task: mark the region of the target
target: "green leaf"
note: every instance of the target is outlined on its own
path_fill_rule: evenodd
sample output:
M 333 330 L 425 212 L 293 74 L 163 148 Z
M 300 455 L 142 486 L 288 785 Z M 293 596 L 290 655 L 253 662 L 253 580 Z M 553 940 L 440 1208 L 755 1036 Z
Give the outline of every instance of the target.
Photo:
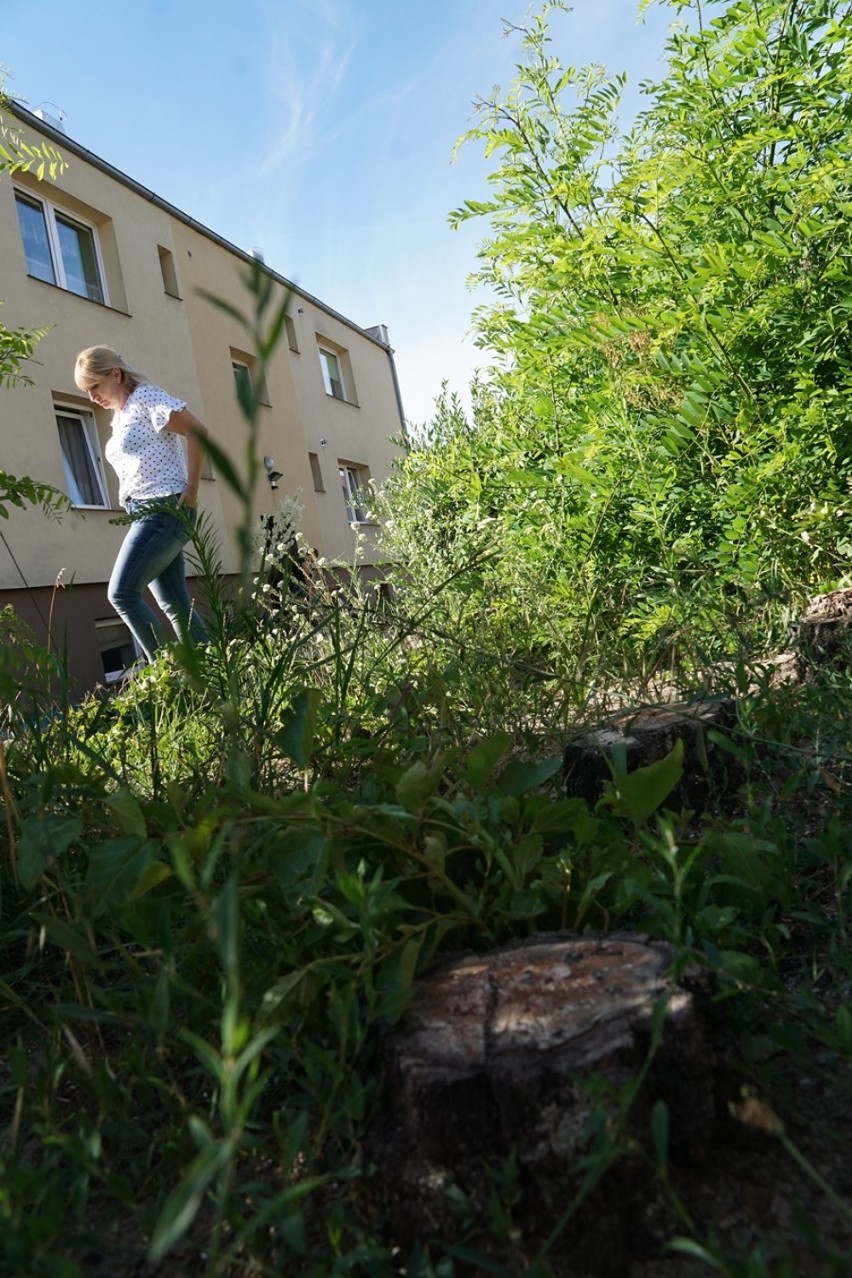
M 473 788 L 478 790 L 484 787 L 494 767 L 507 751 L 512 741 L 511 733 L 499 732 L 481 741 L 471 750 L 465 769 L 465 777 Z
M 98 968 L 101 964 L 101 960 L 93 948 L 88 937 L 84 935 L 68 922 L 43 912 L 37 912 L 33 916 L 38 925 L 43 928 L 49 939 L 62 950 L 71 955 L 86 966 Z
M 437 789 L 444 774 L 444 761 L 442 756 L 430 766 L 419 759 L 405 771 L 396 783 L 396 799 L 410 813 L 420 813 L 428 799 L 432 797 Z
M 275 316 L 259 349 L 258 353 L 262 361 L 267 362 L 278 344 L 290 307 L 292 295 L 288 290 Z
M 160 848 L 154 841 L 135 837 L 127 837 L 90 845 L 88 852 L 88 865 L 86 877 L 86 897 L 95 912 L 99 913 L 109 902 L 116 902 L 134 894 L 141 878 L 159 858 Z M 168 866 L 161 867 L 168 872 Z
M 224 1068 L 222 1058 L 219 1052 L 201 1036 L 192 1031 L 186 1030 L 180 1030 L 181 1039 L 191 1045 L 200 1061 L 212 1078 L 221 1081 L 224 1073 Z
M 120 831 L 125 834 L 140 836 L 144 838 L 147 832 L 145 820 L 140 803 L 134 794 L 126 789 L 120 789 L 106 797 L 105 804 L 115 815 Z
M 276 1014 L 283 1004 L 285 1012 L 287 1003 L 293 994 L 299 991 L 301 986 L 307 981 L 309 974 L 309 968 L 302 968 L 289 973 L 276 982 L 264 992 L 261 1002 L 261 1015 L 264 1020 Z
M 382 999 L 379 1006 L 379 1014 L 388 1024 L 396 1024 L 404 1011 L 412 994 L 417 964 L 424 939 L 423 933 L 418 936 L 409 938 L 402 946 L 395 948 L 381 966 L 376 985 L 382 992 Z
M 515 919 L 533 918 L 545 912 L 548 907 L 539 894 L 532 890 L 522 890 L 513 893 L 509 902 L 509 917 Z
M 566 833 L 573 833 L 582 827 L 589 819 L 589 805 L 581 798 L 569 798 L 548 803 L 536 813 L 532 827 L 532 832 L 550 836 Z
M 498 779 L 498 786 L 503 793 L 516 797 L 524 794 L 548 781 L 561 770 L 563 762 L 562 755 L 535 761 L 512 760 L 503 770 Z
M 617 772 L 611 784 L 615 795 L 612 807 L 616 815 L 629 818 L 638 827 L 644 824 L 653 812 L 657 810 L 680 782 L 683 774 L 683 740 L 678 740 L 671 751 L 662 759 L 628 774 Z
M 207 290 L 198 288 L 196 294 L 233 319 L 242 327 L 250 331 L 251 324 L 243 313 L 237 308 L 225 300 Z
M 149 1260 L 157 1265 L 185 1233 L 194 1219 L 214 1178 L 229 1160 L 230 1152 L 226 1142 L 219 1142 L 204 1149 L 193 1159 L 178 1185 L 168 1197 L 154 1228 L 149 1248 Z
M 273 1026 L 254 1032 L 248 1044 L 240 1053 L 233 1065 L 233 1078 L 235 1083 L 239 1080 L 248 1067 L 278 1035 L 281 1027 Z
M 24 888 L 30 890 L 35 886 L 45 869 L 56 859 L 66 854 L 74 842 L 79 839 L 82 832 L 82 823 L 79 818 L 50 813 L 40 816 L 27 817 L 23 822 L 17 845 L 18 858 L 17 867 L 18 878 Z
M 160 860 L 152 862 L 141 874 L 130 895 L 132 899 L 143 896 L 167 879 L 173 876 L 174 872 L 170 866 Z
M 291 826 L 283 830 L 270 849 L 270 864 L 276 881 L 288 903 L 294 905 L 300 897 L 306 894 L 314 895 L 318 893 L 327 868 L 330 846 L 327 837 L 316 829 L 305 826 Z
M 544 843 L 542 835 L 531 833 L 512 845 L 507 851 L 517 875 L 521 883 L 525 881 L 540 862 L 543 852 Z
M 213 905 L 212 916 L 215 922 L 215 936 L 218 950 L 224 971 L 229 975 L 239 972 L 239 942 L 240 926 L 239 887 L 236 875 L 232 873 Z
M 720 1267 L 715 1256 L 703 1246 L 694 1240 L 684 1237 L 676 1237 L 666 1244 L 666 1249 L 699 1259 L 707 1263 L 715 1272 L 725 1272 Z
M 276 735 L 275 739 L 288 756 L 301 768 L 308 768 L 315 744 L 318 712 L 322 701 L 321 693 L 318 689 L 309 687 L 301 690 L 294 698 L 283 727 Z
M 243 500 L 247 500 L 248 496 L 245 486 L 228 454 L 207 435 L 201 442 L 205 453 L 209 456 L 220 475 L 232 491 Z

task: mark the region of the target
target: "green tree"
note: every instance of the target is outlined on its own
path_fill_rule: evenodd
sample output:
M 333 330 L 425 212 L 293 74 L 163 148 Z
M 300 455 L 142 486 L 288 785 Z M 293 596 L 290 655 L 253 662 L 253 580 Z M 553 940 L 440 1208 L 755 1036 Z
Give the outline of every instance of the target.
M 522 57 L 510 88 L 478 103 L 474 125 L 462 142 L 480 144 L 495 161 L 488 198 L 467 201 L 452 220 L 487 219 L 491 234 L 480 246 L 478 277 L 496 296 L 474 316 L 478 343 L 494 357 L 490 374 L 474 399 L 474 427 L 412 451 L 400 481 L 437 502 L 434 522 L 421 509 L 419 526 L 472 520 L 467 503 L 492 522 L 490 579 L 511 623 L 514 584 L 544 619 L 558 617 L 567 640 L 610 649 L 614 639 L 652 656 L 690 646 L 729 647 L 735 626 L 765 601 L 795 600 L 837 581 L 850 567 L 850 384 L 850 10 L 842 0 L 661 0 L 673 10 L 664 78 L 642 87 L 649 103 L 625 136 L 617 118 L 625 79 L 596 67 L 572 69 L 554 53 L 554 28 L 566 22 L 567 6 L 554 0 L 519 29 Z

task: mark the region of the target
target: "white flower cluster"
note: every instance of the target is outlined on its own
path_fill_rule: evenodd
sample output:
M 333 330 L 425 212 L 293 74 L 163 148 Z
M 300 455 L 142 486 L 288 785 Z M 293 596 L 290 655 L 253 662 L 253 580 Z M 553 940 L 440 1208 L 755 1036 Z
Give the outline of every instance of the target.
M 294 495 L 285 497 L 280 500 L 276 511 L 270 516 L 261 516 L 260 522 L 253 534 L 254 550 L 261 559 L 273 555 L 283 555 L 290 552 L 304 509 L 300 499 L 303 490 L 299 487 Z

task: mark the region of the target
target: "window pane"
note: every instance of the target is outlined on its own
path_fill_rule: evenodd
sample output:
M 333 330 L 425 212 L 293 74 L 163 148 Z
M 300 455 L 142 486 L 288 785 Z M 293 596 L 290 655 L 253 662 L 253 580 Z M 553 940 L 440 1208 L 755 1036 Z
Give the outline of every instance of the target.
M 19 195 L 15 195 L 19 221 L 29 274 L 50 283 L 56 283 L 55 271 L 51 257 L 44 213 L 41 205 L 32 203 Z
M 366 510 L 361 501 L 360 478 L 356 467 L 339 467 L 343 493 L 350 522 L 364 522 L 366 518 Z
M 238 400 L 244 411 L 252 412 L 256 399 L 250 371 L 246 365 L 233 361 L 232 366 Z
M 106 683 L 116 682 L 127 669 L 132 666 L 136 658 L 136 653 L 130 633 L 126 626 L 121 621 L 95 620 L 98 647 L 100 652 Z
M 75 416 L 57 414 L 57 424 L 68 486 L 68 494 L 75 505 L 102 506 L 106 504 L 96 465 L 87 440 L 83 421 Z
M 345 397 L 344 393 L 342 375 L 338 358 L 333 352 L 320 349 L 320 358 L 326 392 L 336 398 L 343 400 Z
M 103 292 L 98 272 L 92 232 L 87 228 L 65 220 L 57 215 L 56 224 L 67 288 L 77 294 L 98 302 L 104 302 Z

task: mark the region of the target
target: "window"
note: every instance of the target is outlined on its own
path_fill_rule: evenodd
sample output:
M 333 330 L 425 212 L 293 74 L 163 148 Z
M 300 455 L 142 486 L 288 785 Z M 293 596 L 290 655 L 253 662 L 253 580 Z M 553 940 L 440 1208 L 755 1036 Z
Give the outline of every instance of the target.
M 285 326 L 288 340 L 289 348 L 292 352 L 299 353 L 299 349 L 296 330 L 294 322 L 291 316 L 288 314 L 285 318 Z
M 320 346 L 319 353 L 322 372 L 326 393 L 334 398 L 342 400 L 346 399 L 341 363 L 336 353 Z
M 254 392 L 250 370 L 247 365 L 237 361 L 232 361 L 232 367 L 238 399 L 241 405 L 248 405 L 254 400 Z
M 261 372 L 256 366 L 256 361 L 250 356 L 231 349 L 232 366 L 238 401 L 244 407 L 255 403 L 269 406 L 270 402 L 266 384 Z
M 356 407 L 358 403 L 351 360 L 348 351 L 333 340 L 318 332 L 316 334 L 317 348 L 324 387 L 327 395 Z
M 116 618 L 95 620 L 97 645 L 100 653 L 106 683 L 115 683 L 124 673 L 136 660 L 137 654 L 131 634 L 125 624 Z
M 108 498 L 96 426 L 92 414 L 84 410 L 64 408 L 56 409 L 56 416 L 61 452 L 66 475 L 68 495 L 75 506 L 83 507 L 108 507 Z
M 320 460 L 318 454 L 310 452 L 308 453 L 314 488 L 315 492 L 325 492 Z
M 168 249 L 158 245 L 158 254 L 164 290 L 168 295 L 179 299 L 180 297 L 173 255 Z
M 367 521 L 367 512 L 364 500 L 361 471 L 359 467 L 347 464 L 340 464 L 339 471 L 343 493 L 350 523 L 362 523 Z
M 74 219 L 49 204 L 16 190 L 15 196 L 19 222 L 29 274 L 96 302 L 106 304 L 107 300 L 95 231 L 92 227 Z

